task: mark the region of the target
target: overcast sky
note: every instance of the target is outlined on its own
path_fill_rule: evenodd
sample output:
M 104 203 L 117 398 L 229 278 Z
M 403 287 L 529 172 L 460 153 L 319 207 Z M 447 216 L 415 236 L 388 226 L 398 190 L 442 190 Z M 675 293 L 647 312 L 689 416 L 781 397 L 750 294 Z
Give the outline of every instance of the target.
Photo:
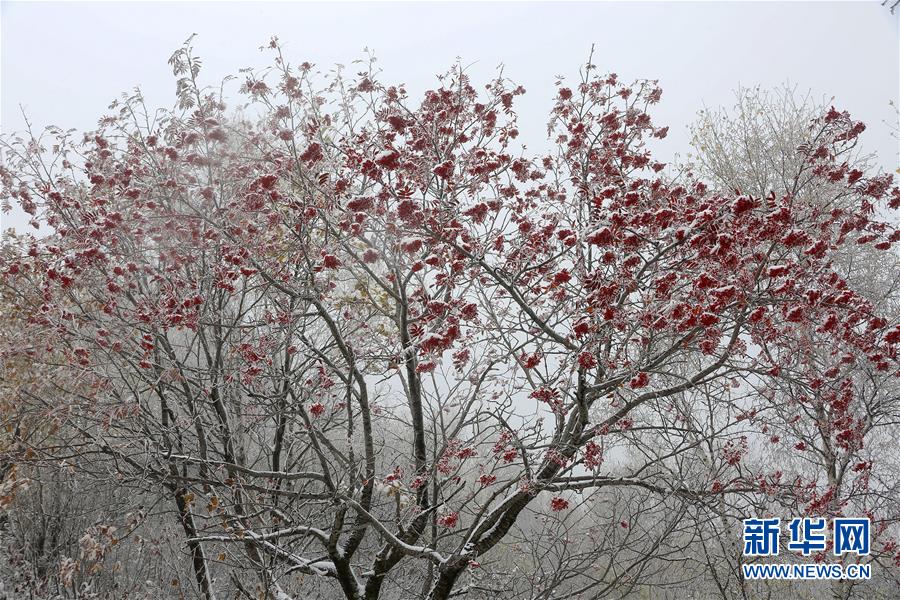
M 876 0 L 853 2 L 788 2 L 418 3 L 54 3 L 2 2 L 1 126 L 4 133 L 22 129 L 21 104 L 33 124 L 91 129 L 114 97 L 139 85 L 150 106 L 172 106 L 175 86 L 166 59 L 191 34 L 196 32 L 195 49 L 204 61 L 203 81 L 213 84 L 242 67 L 267 65 L 270 55 L 257 50 L 276 34 L 283 42 L 290 62 L 309 61 L 322 67 L 362 57 L 365 46 L 376 52 L 385 82 L 405 82 L 415 95 L 434 84 L 434 76 L 461 57 L 476 81 L 485 81 L 502 62 L 506 75 L 525 86 L 528 92 L 518 105 L 524 140 L 542 139 L 556 75 L 574 76 L 594 43 L 594 62 L 602 71 L 614 71 L 624 78 L 658 78 L 664 90 L 662 102 L 653 113 L 656 122 L 672 126 L 661 157 L 687 150 L 687 126 L 703 106 L 730 105 L 735 87 L 760 84 L 769 88 L 788 81 L 818 97 L 835 98 L 834 103 L 870 124 L 863 140 L 867 149 L 878 153 L 884 165 L 893 168 L 897 165 L 897 145 L 884 122 L 897 120 L 888 102 L 898 100 L 898 19 Z M 22 225 L 20 215 L 2 215 L 2 228 Z

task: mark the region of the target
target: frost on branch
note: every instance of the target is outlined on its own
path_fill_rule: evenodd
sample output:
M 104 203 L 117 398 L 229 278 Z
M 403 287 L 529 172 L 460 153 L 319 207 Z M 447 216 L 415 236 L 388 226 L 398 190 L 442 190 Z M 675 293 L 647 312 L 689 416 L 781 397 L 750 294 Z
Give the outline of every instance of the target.
M 735 191 L 654 161 L 650 146 L 667 134 L 647 113 L 662 97 L 656 81 L 623 82 L 586 65 L 579 81 L 558 86 L 548 128 L 553 151 L 537 156 L 519 147 L 515 101 L 525 90 L 502 77 L 477 85 L 457 65 L 417 102 L 401 86 L 382 83 L 372 61 L 324 75 L 308 62 L 292 67 L 273 40 L 274 66 L 266 72 L 243 72 L 241 92 L 253 110 L 230 112 L 218 88 L 203 88 L 200 63 L 187 46 L 172 56 L 179 107 L 150 120 L 139 96 L 127 98 L 83 138 L 51 131 L 41 140 L 4 140 L 3 197 L 34 217 L 38 231 L 7 238 L 2 253 L 4 396 L 10 404 L 3 504 L 15 507 L 21 483 L 69 460 L 75 474 L 133 494 L 128 501 L 162 507 L 154 515 L 189 556 L 172 588 L 192 589 L 208 600 L 254 586 L 278 597 L 374 598 L 407 588 L 435 600 L 493 577 L 515 596 L 598 589 L 600 582 L 578 574 L 591 563 L 629 574 L 632 561 L 670 577 L 668 556 L 698 553 L 698 539 L 729 538 L 728 521 L 712 515 L 753 515 L 761 508 L 827 515 L 866 512 L 878 523 L 880 558 L 892 557 L 896 510 L 880 499 L 893 480 L 872 449 L 895 410 L 898 326 L 893 288 L 881 297 L 851 284 L 846 268 L 849 249 L 893 258 L 898 232 L 882 215 L 898 207 L 900 193 L 890 176 L 859 169 L 844 157 L 863 130 L 847 113 L 828 109 L 811 123 L 796 162 L 809 187 Z M 100 585 L 73 551 L 60 557 L 64 585 Z M 131 541 L 101 546 L 84 539 L 95 566 Z M 508 575 L 526 555 L 537 566 L 525 580 Z M 609 585 L 622 591 L 633 583 L 622 575 Z

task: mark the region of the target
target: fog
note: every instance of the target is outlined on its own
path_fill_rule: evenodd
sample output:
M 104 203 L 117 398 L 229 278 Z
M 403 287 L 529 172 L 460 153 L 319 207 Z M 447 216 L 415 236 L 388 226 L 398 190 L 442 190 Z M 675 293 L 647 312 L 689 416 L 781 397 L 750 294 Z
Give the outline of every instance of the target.
M 150 107 L 173 106 L 175 83 L 166 60 L 194 32 L 196 51 L 204 60 L 203 80 L 212 85 L 243 67 L 268 65 L 272 56 L 259 50 L 275 34 L 285 45 L 290 62 L 309 61 L 324 69 L 365 57 L 365 47 L 377 55 L 384 81 L 405 82 L 414 98 L 435 83 L 435 76 L 460 58 L 477 82 L 486 81 L 502 63 L 505 75 L 524 85 L 529 92 L 518 103 L 522 139 L 534 149 L 542 144 L 556 75 L 574 77 L 594 46 L 594 62 L 600 70 L 617 72 L 623 79 L 658 78 L 664 90 L 663 101 L 653 111 L 657 121 L 671 126 L 670 135 L 656 150 L 664 160 L 686 151 L 689 139 L 687 127 L 698 109 L 731 104 L 735 87 L 758 85 L 773 87 L 787 82 L 850 111 L 869 125 L 862 142 L 889 169 L 897 165 L 897 143 L 886 124 L 897 119 L 890 102 L 898 100 L 898 18 L 876 2 L 531 3 L 53 3 L 3 2 L 2 7 L 2 132 L 9 133 L 25 128 L 24 111 L 35 130 L 51 124 L 81 130 L 93 128 L 111 100 L 139 85 Z M 25 221 L 20 213 L 0 216 L 3 229 L 22 226 Z

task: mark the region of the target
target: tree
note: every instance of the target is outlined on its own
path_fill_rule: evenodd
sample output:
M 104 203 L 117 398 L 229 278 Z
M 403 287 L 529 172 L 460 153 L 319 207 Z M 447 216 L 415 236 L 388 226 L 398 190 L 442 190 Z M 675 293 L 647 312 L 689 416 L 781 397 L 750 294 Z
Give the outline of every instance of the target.
M 834 367 L 830 354 L 810 349 L 772 380 L 769 402 L 759 409 L 765 417 L 771 451 L 761 451 L 754 459 L 761 464 L 778 462 L 781 481 L 807 482 L 806 506 L 801 496 L 779 506 L 786 514 L 878 513 L 885 528 L 897 518 L 898 463 L 880 451 L 893 440 L 900 407 L 895 373 L 856 365 L 839 385 L 807 386 L 795 377 L 796 368 L 820 374 Z M 788 194 L 816 211 L 853 210 L 857 199 L 832 177 L 824 177 L 795 150 L 808 145 L 816 130 L 809 127 L 830 108 L 787 86 L 771 91 L 754 88 L 737 90 L 734 108 L 727 110 L 702 111 L 692 133 L 697 152 L 695 169 L 724 194 L 735 190 L 760 195 L 769 189 L 780 195 Z M 872 304 L 873 308 L 891 322 L 897 322 L 898 263 L 896 254 L 882 252 L 867 244 L 846 244 L 833 254 L 831 269 Z M 830 429 L 820 424 L 834 422 L 849 411 L 864 416 L 856 443 L 832 438 Z M 872 172 L 875 160 L 861 151 L 858 144 L 847 144 L 839 161 L 847 171 Z M 734 541 L 735 519 L 753 514 L 755 507 L 747 503 L 742 507 L 730 505 L 732 524 L 721 533 L 725 540 Z M 845 581 L 833 586 L 835 598 L 846 598 L 854 583 Z M 740 553 L 736 550 L 728 569 L 738 573 Z M 882 534 L 883 545 L 890 548 L 897 542 Z M 797 449 L 795 460 L 778 459 Z M 865 408 L 852 410 L 855 403 L 866 404 Z
M 58 130 L 43 139 L 7 140 L 2 190 L 49 233 L 10 241 L 1 283 L 13 306 L 30 314 L 2 352 L 52 372 L 52 392 L 30 382 L 4 381 L 5 391 L 35 415 L 62 414 L 72 439 L 62 447 L 19 448 L 45 459 L 75 450 L 117 483 L 166 502 L 184 538 L 194 587 L 207 600 L 229 593 L 270 597 L 429 598 L 502 590 L 530 597 L 560 592 L 601 597 L 668 582 L 657 576 L 694 541 L 681 515 L 754 494 L 806 500 L 807 488 L 743 465 L 750 447 L 769 437 L 760 410 L 802 414 L 807 403 L 782 399 L 803 389 L 851 390 L 858 373 L 896 374 L 900 329 L 834 271 L 832 258 L 850 244 L 866 244 L 885 254 L 900 236 L 873 211 L 900 208 L 900 192 L 889 176 L 855 170 L 843 158 L 863 127 L 834 108 L 818 118 L 802 151 L 805 171 L 840 188 L 847 205 L 825 211 L 786 193 L 720 193 L 690 174 L 668 175 L 646 144 L 667 134 L 646 113 L 662 96 L 654 81 L 621 82 L 587 64 L 574 87 L 559 81 L 548 131 L 555 151 L 534 157 L 512 147 L 518 134 L 513 102 L 525 90 L 499 76 L 478 91 L 462 68 L 454 67 L 414 106 L 402 86 L 381 84 L 371 61 L 356 76 L 317 73 L 308 63 L 292 68 L 273 39 L 274 67 L 265 73 L 245 72 L 241 90 L 251 102 L 240 119 L 227 110 L 223 93 L 199 84 L 201 66 L 188 44 L 172 56 L 179 108 L 151 114 L 138 95 L 125 98 L 81 142 Z M 874 406 L 838 395 L 819 422 L 821 440 L 842 455 L 860 443 Z M 510 553 L 534 561 L 524 577 L 510 562 Z M 586 566 L 548 572 L 553 559 Z

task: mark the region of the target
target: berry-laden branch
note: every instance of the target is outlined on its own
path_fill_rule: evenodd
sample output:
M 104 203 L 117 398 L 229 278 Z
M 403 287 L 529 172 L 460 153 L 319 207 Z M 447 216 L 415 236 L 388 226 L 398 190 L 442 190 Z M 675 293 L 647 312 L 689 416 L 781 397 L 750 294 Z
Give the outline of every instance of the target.
M 289 63 L 273 40 L 274 66 L 265 72 L 245 71 L 240 92 L 255 108 L 240 114 L 228 110 L 223 89 L 203 88 L 201 65 L 188 44 L 171 59 L 177 80 L 178 108 L 153 114 L 138 94 L 124 99 L 83 139 L 53 129 L 42 138 L 4 138 L 2 192 L 38 229 L 5 238 L 0 266 L 5 424 L 3 506 L 63 460 L 75 473 L 166 507 L 153 517 L 178 533 L 193 560 L 179 567 L 206 600 L 256 590 L 267 597 L 422 597 L 439 600 L 502 583 L 510 597 L 594 596 L 661 584 L 661 575 L 712 535 L 726 536 L 734 516 L 781 510 L 828 515 L 862 510 L 877 523 L 876 560 L 894 560 L 897 512 L 885 498 L 898 480 L 866 451 L 897 416 L 897 325 L 895 287 L 878 301 L 851 286 L 839 268 L 850 250 L 891 258 L 900 236 L 885 216 L 900 207 L 900 193 L 891 176 L 857 169 L 848 159 L 864 126 L 834 108 L 816 116 L 796 150 L 798 172 L 787 188 L 756 194 L 721 189 L 655 160 L 649 148 L 668 133 L 648 115 L 663 93 L 654 80 L 626 83 L 587 64 L 574 86 L 558 82 L 548 128 L 551 151 L 537 155 L 520 147 L 515 101 L 525 90 L 501 76 L 478 86 L 456 65 L 416 102 L 401 85 L 383 84 L 372 60 L 354 74 Z M 96 576 L 111 544 L 91 556 L 69 557 L 61 584 L 68 587 Z M 828 203 L 808 194 L 813 179 L 832 194 Z M 513 566 L 531 562 L 527 577 Z

